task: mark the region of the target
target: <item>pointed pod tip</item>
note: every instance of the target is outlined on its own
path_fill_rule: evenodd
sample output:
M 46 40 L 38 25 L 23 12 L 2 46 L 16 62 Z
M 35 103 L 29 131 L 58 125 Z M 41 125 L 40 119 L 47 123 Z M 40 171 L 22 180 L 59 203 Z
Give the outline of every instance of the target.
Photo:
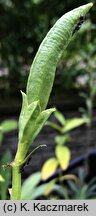
M 93 5 L 93 3 L 91 2 L 87 4 L 85 4 L 79 7 L 74 9 L 73 11 L 77 13 L 77 10 L 80 14 L 80 16 L 82 16 L 86 15 L 86 12 L 87 14 L 92 7 Z
M 91 8 L 93 5 L 93 3 L 91 2 L 89 4 Z
M 90 11 L 91 7 L 93 7 L 93 3 L 91 2 L 85 5 L 87 6 Z
M 50 108 L 53 110 L 54 113 L 56 110 L 55 106 L 54 108 Z
M 88 12 L 91 8 L 93 5 L 93 3 L 91 2 L 89 3 L 84 5 L 85 9 L 86 10 L 88 10 L 85 12 Z
M 52 113 L 56 111 L 56 108 L 52 108 L 48 109 L 49 112 Z

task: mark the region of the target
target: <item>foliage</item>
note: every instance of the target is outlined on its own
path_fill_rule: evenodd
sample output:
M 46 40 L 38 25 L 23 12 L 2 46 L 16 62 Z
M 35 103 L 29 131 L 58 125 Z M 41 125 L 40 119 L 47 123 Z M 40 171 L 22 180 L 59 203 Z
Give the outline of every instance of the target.
M 54 173 L 58 166 L 58 161 L 55 157 L 51 157 L 53 158 L 48 159 L 44 164 L 42 168 L 42 172 L 41 170 L 42 175 L 42 179 L 45 180 L 49 177 Z
M 74 37 L 73 44 L 72 42 L 69 48 L 68 46 L 68 48 L 64 54 L 64 58 L 62 61 L 61 69 L 59 70 L 62 70 L 61 78 L 61 82 L 60 83 L 63 91 L 65 90 L 72 92 L 69 90 L 73 89 L 75 91 L 76 88 L 78 91 L 83 90 L 86 94 L 86 90 L 88 93 L 88 85 L 87 85 L 89 78 L 90 74 L 95 73 L 95 63 L 96 57 L 95 53 L 96 41 L 95 37 L 93 35 L 96 30 L 96 26 L 94 22 L 93 24 L 91 19 L 90 21 L 90 16 L 89 18 L 86 22 L 86 19 L 85 22 L 80 31 L 78 32 L 79 36 L 79 41 L 77 37 Z M 63 81 L 66 80 L 66 82 Z
M 8 199 L 8 187 L 10 183 L 11 179 L 11 171 L 10 167 L 9 169 L 4 168 L 4 166 L 7 162 L 7 164 L 11 162 L 12 158 L 11 152 L 10 151 L 6 151 L 3 155 L 3 156 L 0 162 L 0 198 L 1 200 L 5 200 Z M 17 127 L 17 121 L 13 120 L 7 120 L 3 121 L 0 125 L 0 143 L 1 145 L 5 134 L 6 133 L 16 129 Z
M 54 189 L 56 187 L 57 187 L 56 183 L 59 179 L 61 181 L 59 182 L 70 179 L 76 180 L 76 177 L 73 175 L 66 175 L 62 177 L 56 178 L 52 180 L 51 180 L 47 183 L 43 182 L 41 185 L 42 175 L 40 172 L 37 172 L 33 174 L 28 177 L 24 182 L 22 186 L 21 193 L 21 200 L 26 200 L 37 199 L 43 197 L 44 199 L 48 199 L 50 196 L 50 195 Z
M 85 71 L 86 79 L 84 85 L 84 86 L 86 89 L 86 91 L 85 92 L 81 90 L 80 95 L 85 100 L 86 108 L 84 109 L 85 108 L 80 108 L 81 111 L 83 115 L 84 116 L 88 118 L 89 118 L 89 122 L 88 124 L 90 127 L 93 119 L 93 111 L 94 101 L 96 94 L 96 73 L 94 63 L 95 59 L 93 56 L 93 63 L 91 58 L 90 60 L 90 56 L 87 61 L 87 69 Z
M 16 94 L 18 89 L 24 88 L 26 84 L 26 78 L 28 75 L 29 70 L 29 66 L 36 52 L 39 45 L 46 34 L 60 16 L 67 11 L 69 11 L 79 6 L 85 4 L 89 1 L 80 1 L 64 0 L 66 1 L 60 0 L 52 0 L 54 1 L 48 0 L 26 0 L 22 1 L 16 0 L 5 0 L 7 1 L 0 0 L 0 11 L 1 17 L 0 33 L 1 31 L 0 38 L 0 61 L 1 65 L 0 67 L 2 74 L 2 79 L 0 79 L 0 86 L 3 91 L 2 92 L 3 95 L 8 95 L 9 93 L 13 95 L 14 93 Z M 75 54 L 76 56 L 79 49 L 82 45 L 86 46 L 86 42 L 87 34 L 82 36 L 83 44 L 81 41 L 79 36 L 79 40 L 72 42 L 73 46 L 71 50 L 72 56 L 73 55 L 73 50 L 77 47 Z M 95 25 L 95 15 L 96 11 L 94 6 L 94 10 L 92 12 L 92 21 Z M 92 29 L 92 42 L 95 36 Z M 67 71 L 67 66 L 64 64 L 65 72 Z M 64 62 L 67 62 L 68 57 L 67 59 L 65 58 Z M 72 73 L 70 69 L 70 73 L 68 72 L 71 75 L 74 71 L 74 69 Z M 3 86 L 2 84 L 3 81 Z
M 82 125 L 83 124 L 88 122 L 88 119 L 86 118 L 75 118 L 66 120 L 62 114 L 61 112 L 57 111 L 56 110 L 54 114 L 56 118 L 57 119 L 59 124 L 57 124 L 51 121 L 48 121 L 47 124 L 56 130 L 61 134 L 59 136 L 58 134 L 55 138 L 56 145 L 55 149 L 55 153 L 56 157 L 48 159 L 44 164 L 41 171 L 42 175 L 42 179 L 45 180 L 51 176 L 56 170 L 58 166 L 59 165 L 62 170 L 66 170 L 68 167 L 70 161 L 71 155 L 70 149 L 69 148 L 65 146 L 67 142 L 71 141 L 70 131 Z
M 24 182 L 22 186 L 21 197 L 22 200 L 26 200 L 37 199 L 43 197 L 43 199 L 66 199 L 95 199 L 96 197 L 96 179 L 95 177 L 92 179 L 87 183 L 86 184 L 85 179 L 84 170 L 80 168 L 78 171 L 78 177 L 75 176 L 70 174 L 71 175 L 67 175 L 60 177 L 54 179 L 49 181 L 48 183 L 44 183 L 42 184 L 40 183 L 42 178 L 41 177 L 41 173 L 39 172 L 33 174 L 27 178 Z M 28 189 L 29 187 L 29 191 Z
M 3 83 L 4 83 L 8 82 L 9 86 L 7 94 L 11 91 L 11 95 L 17 92 L 18 88 L 23 85 L 24 86 L 25 86 L 25 82 L 24 78 L 26 78 L 29 71 L 29 66 L 36 52 L 38 47 L 42 40 L 45 36 L 49 29 L 52 25 L 53 21 L 59 17 L 61 13 L 60 12 L 64 12 L 63 10 L 63 6 L 64 2 L 62 1 L 61 3 L 56 0 L 55 2 L 42 0 L 26 0 L 22 1 L 14 0 L 5 0 L 7 1 L 0 0 L 0 10 L 1 18 L 0 33 L 1 31 L 0 38 L 0 57 L 2 73 L 5 74 L 3 78 Z M 58 9 L 58 7 L 59 4 L 61 8 L 58 13 L 57 7 Z M 19 47 L 19 49 L 16 48 Z
M 69 163 L 71 156 L 70 150 L 66 147 L 64 145 L 64 147 L 60 145 L 57 145 L 56 148 L 56 150 L 55 150 L 57 158 L 61 168 L 63 169 L 61 170 L 66 170 L 69 164 Z
M 34 200 L 34 195 L 33 194 L 36 188 L 36 187 L 39 183 L 41 179 L 41 175 L 38 171 L 37 173 L 33 174 L 26 179 L 22 186 L 21 197 L 22 201 L 24 199 L 28 200 L 29 198 L 29 200 L 33 198 Z
M 95 177 L 88 182 L 90 183 L 86 183 L 85 180 L 84 170 L 80 169 L 78 175 L 78 180 L 76 181 L 69 180 L 68 179 L 67 184 L 66 186 L 62 185 L 54 184 L 54 187 L 51 189 L 56 192 L 57 192 L 58 196 L 64 199 L 95 199 L 96 197 L 96 179 Z
M 39 172 L 37 172 L 33 174 L 28 177 L 24 182 L 22 186 L 21 195 L 21 200 L 27 200 L 36 199 L 40 197 L 44 197 L 48 196 L 48 195 L 50 192 L 55 182 L 54 180 L 49 182 L 50 183 L 46 183 L 40 184 L 41 180 L 41 173 Z
M 0 194 L 1 200 L 5 200 L 8 199 L 8 187 L 10 183 L 11 177 L 11 171 L 10 167 L 9 169 L 4 168 L 3 165 L 7 163 L 10 163 L 12 159 L 12 155 L 11 155 L 10 151 L 6 151 L 4 154 L 0 163 L 0 176 L 2 177 L 0 181 Z
M 78 177 L 79 179 L 77 183 L 75 183 L 71 181 L 68 182 L 69 188 L 70 191 L 71 189 L 70 198 L 73 199 L 91 199 L 96 198 L 96 180 L 95 176 L 88 184 L 86 182 L 85 184 L 85 179 L 84 170 L 80 169 L 82 170 L 79 170 L 79 175 Z
M 65 120 L 64 116 L 58 111 L 57 110 L 54 114 L 59 123 L 60 124 L 53 123 L 55 122 L 48 121 L 47 124 L 48 125 L 55 129 L 62 134 L 66 135 L 64 134 L 68 132 L 71 130 L 75 129 L 77 127 L 81 126 L 83 124 L 88 122 L 88 118 L 77 118 L 67 119 Z M 63 139 L 65 139 L 65 141 L 69 139 L 69 136 L 67 135 L 65 136 L 61 135 L 61 140 L 64 141 Z M 58 140 L 60 143 L 60 137 L 56 137 L 56 140 L 58 144 Z
M 13 120 L 5 120 L 7 121 L 3 121 L 0 125 L 0 145 L 2 143 L 4 135 L 4 133 L 9 132 L 16 129 L 17 127 L 17 121 Z

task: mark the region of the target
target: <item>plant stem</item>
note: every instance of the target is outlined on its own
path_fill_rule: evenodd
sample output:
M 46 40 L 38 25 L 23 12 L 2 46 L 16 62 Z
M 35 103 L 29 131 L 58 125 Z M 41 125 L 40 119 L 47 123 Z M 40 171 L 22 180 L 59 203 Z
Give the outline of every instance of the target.
M 26 162 L 34 152 L 35 151 L 39 148 L 47 145 L 40 145 L 38 146 L 34 149 L 33 150 L 26 158 L 27 148 L 29 147 L 23 146 L 23 147 L 22 149 L 22 144 L 18 144 L 18 148 L 16 156 L 14 161 L 12 165 L 12 189 L 11 200 L 20 200 L 21 194 L 21 174 L 20 170 L 22 163 L 23 165 L 25 161 L 26 164 Z
M 11 200 L 20 200 L 21 194 L 21 174 L 20 170 L 21 164 L 22 164 L 24 159 L 25 159 L 27 151 L 28 151 L 28 145 L 23 146 L 20 142 L 18 145 L 18 147 L 17 152 L 15 158 L 15 159 L 12 165 L 12 187 Z
M 20 166 L 16 165 L 14 165 L 12 169 L 12 187 L 11 200 L 20 200 L 21 192 L 21 179 Z

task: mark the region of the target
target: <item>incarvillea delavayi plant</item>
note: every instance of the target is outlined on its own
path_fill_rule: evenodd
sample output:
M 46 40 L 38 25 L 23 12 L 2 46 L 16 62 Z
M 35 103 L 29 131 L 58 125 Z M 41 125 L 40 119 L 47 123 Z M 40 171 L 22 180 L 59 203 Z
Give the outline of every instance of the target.
M 84 5 L 73 10 L 67 13 L 61 17 L 51 29 L 46 36 L 41 44 L 35 57 L 32 64 L 29 75 L 27 86 L 26 94 L 22 92 L 22 107 L 19 120 L 19 131 L 18 146 L 16 155 L 14 161 L 10 165 L 12 168 L 12 185 L 11 200 L 19 200 L 21 193 L 21 168 L 28 158 L 27 153 L 30 145 L 34 140 L 42 128 L 46 121 L 49 117 L 55 110 L 54 108 L 46 109 L 53 84 L 55 75 L 56 68 L 61 57 L 62 57 L 64 50 L 65 50 L 74 34 L 81 27 L 82 21 L 88 11 L 89 11 L 93 4 L 89 2 L 89 4 Z

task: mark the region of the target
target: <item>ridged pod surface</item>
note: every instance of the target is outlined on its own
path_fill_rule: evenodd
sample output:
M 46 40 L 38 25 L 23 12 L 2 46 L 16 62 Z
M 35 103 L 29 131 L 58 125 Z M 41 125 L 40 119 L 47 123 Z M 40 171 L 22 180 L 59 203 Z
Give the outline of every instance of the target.
M 33 62 L 31 68 L 28 80 L 27 89 L 27 94 L 28 104 L 29 104 L 35 101 L 40 101 L 40 105 L 42 111 L 46 108 L 48 101 L 52 88 L 55 75 L 55 71 L 58 63 L 65 49 L 69 43 L 72 37 L 75 26 L 78 24 L 80 17 L 81 17 L 85 16 L 88 11 L 89 11 L 93 4 L 89 2 L 89 4 L 84 5 L 77 8 L 67 13 L 61 17 L 51 29 L 48 33 L 45 38 L 41 44 Z

